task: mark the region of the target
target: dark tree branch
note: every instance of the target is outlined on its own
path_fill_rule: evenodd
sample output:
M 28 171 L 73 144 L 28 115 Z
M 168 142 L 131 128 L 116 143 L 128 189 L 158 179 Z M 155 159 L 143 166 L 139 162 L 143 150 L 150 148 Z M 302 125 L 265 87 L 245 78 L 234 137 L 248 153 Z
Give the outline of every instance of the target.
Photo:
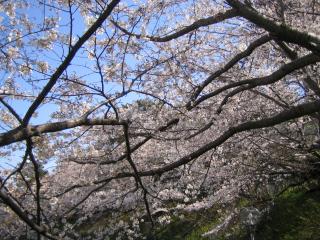
M 240 16 L 244 18 L 269 32 L 273 36 L 278 39 L 283 41 L 296 44 L 305 48 L 313 52 L 319 56 L 320 54 L 320 39 L 307 33 L 295 30 L 288 26 L 283 24 L 279 24 L 271 20 L 264 17 L 252 8 L 247 6 L 239 1 L 237 0 L 226 0 L 231 7 L 236 10 Z
M 237 63 L 242 59 L 250 55 L 255 49 L 271 40 L 272 39 L 269 35 L 265 35 L 252 42 L 247 48 L 247 49 L 233 57 L 224 67 L 216 71 L 207 78 L 201 85 L 197 87 L 196 91 L 192 94 L 191 100 L 187 105 L 187 109 L 191 109 L 192 105 L 192 101 L 196 100 L 197 98 L 205 87 L 210 84 L 214 80 L 230 69 Z
M 32 150 L 33 148 L 33 144 L 31 139 L 27 139 L 27 151 L 30 159 L 34 167 L 34 173 L 36 185 L 36 197 L 35 195 L 36 207 L 37 225 L 41 226 L 41 203 L 40 190 L 41 186 L 40 173 L 40 167 L 34 155 Z M 38 240 L 41 240 L 41 236 L 39 231 L 38 234 Z
M 131 153 L 135 152 L 137 150 L 150 140 L 154 138 L 154 134 L 156 134 L 158 132 L 164 132 L 169 129 L 174 125 L 178 124 L 179 120 L 180 119 L 173 119 L 169 121 L 168 120 L 167 124 L 162 126 L 157 129 L 156 129 L 155 133 L 153 134 L 147 134 L 148 136 L 140 142 L 135 145 L 132 147 L 131 148 Z M 75 159 L 71 159 L 69 160 L 79 164 L 97 164 L 101 165 L 114 164 L 127 158 L 127 153 L 126 153 L 122 155 L 115 160 L 111 160 L 97 161 L 79 161 Z M 101 160 L 100 156 L 97 160 Z
M 28 156 L 28 149 L 26 149 L 22 161 L 16 169 L 14 170 L 1 182 L 0 189 L 4 187 L 5 187 L 6 182 L 14 175 L 22 170 L 27 160 Z
M 237 87 L 242 87 L 237 90 L 235 90 L 233 95 L 240 92 L 245 90 L 252 89 L 258 86 L 273 84 L 294 71 L 302 68 L 316 63 L 320 61 L 320 56 L 313 54 L 309 54 L 282 66 L 278 70 L 267 76 L 263 77 L 256 78 L 243 80 L 237 82 L 233 82 L 214 91 L 210 93 L 204 95 L 200 97 L 194 102 L 192 106 L 196 106 L 207 99 L 215 96 L 229 89 Z M 228 96 L 229 97 L 232 95 Z
M 97 186 L 86 194 L 84 198 L 83 198 L 74 205 L 69 209 L 62 214 L 62 216 L 64 216 L 70 213 L 84 202 L 90 197 L 93 193 L 98 191 L 107 185 L 110 181 L 110 180 L 108 181 L 104 181 L 102 185 Z
M 103 23 L 109 16 L 120 1 L 121 0 L 112 0 L 106 9 L 99 17 L 91 27 L 85 32 L 83 36 L 79 38 L 79 39 L 71 49 L 65 59 L 52 75 L 49 81 L 37 97 L 29 108 L 23 119 L 23 126 L 27 126 L 33 114 L 40 105 L 47 95 L 51 90 L 56 83 L 59 78 L 62 74 L 67 68 L 75 56 L 78 51 L 83 45 L 96 31 Z
M 288 109 L 289 108 L 289 104 L 284 103 L 264 93 L 254 89 L 251 89 L 250 92 L 254 93 L 263 97 L 273 102 L 277 105 L 285 109 Z
M 241 132 L 273 126 L 290 120 L 315 113 L 320 111 L 320 100 L 313 102 L 302 104 L 283 111 L 276 115 L 272 117 L 259 120 L 255 121 L 249 121 L 230 128 L 219 137 L 213 141 L 203 146 L 197 150 L 173 163 L 166 165 L 166 166 L 143 172 L 139 173 L 141 177 L 142 176 L 152 176 L 157 174 L 161 174 L 181 166 L 188 163 L 194 159 L 215 148 L 219 146 L 236 134 Z
M 175 33 L 171 34 L 161 37 L 150 36 L 148 35 L 145 36 L 141 34 L 135 34 L 129 31 L 122 27 L 116 22 L 112 20 L 111 21 L 114 25 L 127 35 L 136 37 L 137 38 L 145 38 L 151 41 L 158 42 L 166 42 L 180 37 L 190 32 L 200 28 L 201 27 L 212 25 L 234 17 L 238 16 L 237 11 L 232 9 L 223 13 L 219 13 L 213 16 L 195 21 L 195 22 L 190 25 L 185 27 L 180 30 L 176 31 Z
M 47 232 L 47 228 L 44 226 L 39 225 L 30 220 L 27 213 L 13 200 L 5 190 L 6 189 L 1 188 L 0 191 L 0 197 L 5 204 L 14 212 L 18 215 L 21 220 L 22 220 L 27 224 L 34 230 L 44 236 L 50 239 L 54 240 L 58 240 L 59 238 L 55 236 L 54 236 Z
M 314 81 L 308 72 L 306 68 L 304 68 L 302 69 L 306 76 L 303 80 L 306 84 L 308 88 L 309 88 L 316 94 L 320 97 L 320 89 L 316 81 Z M 298 58 L 298 54 L 287 46 L 284 42 L 279 41 L 275 41 L 278 45 L 283 51 L 289 59 L 293 61 L 297 59 Z
M 22 123 L 22 119 L 21 118 L 15 110 L 5 101 L 4 100 L 1 96 L 0 98 L 0 101 L 8 110 L 19 122 L 20 124 Z
M 0 146 L 4 146 L 30 138 L 35 136 L 39 136 L 44 133 L 56 132 L 82 126 L 108 125 L 122 125 L 126 122 L 122 120 L 104 119 L 100 118 L 92 119 L 81 118 L 79 119 L 45 124 L 39 125 L 34 125 L 23 127 L 19 127 L 17 128 L 2 134 L 0 134 Z
M 124 124 L 123 126 L 125 139 L 126 149 L 126 154 L 127 160 L 133 170 L 136 183 L 137 183 L 137 187 L 140 185 L 143 191 L 143 197 L 147 212 L 149 219 L 153 226 L 153 221 L 150 209 L 148 200 L 147 199 L 147 195 L 148 191 L 147 190 L 143 184 L 142 179 L 140 178 L 138 170 L 132 158 L 131 153 L 130 143 L 129 136 L 129 128 L 128 124 Z
M 194 133 L 189 136 L 185 138 L 185 140 L 189 140 L 200 134 L 201 134 L 207 130 L 210 129 L 213 124 L 213 120 L 212 120 L 203 127 Z
M 164 173 L 172 170 L 188 163 L 204 154 L 209 151 L 221 145 L 229 139 L 235 135 L 239 133 L 251 130 L 264 128 L 274 126 L 284 122 L 292 120 L 306 115 L 310 115 L 316 113 L 320 111 L 320 100 L 302 104 L 292 107 L 277 114 L 275 116 L 255 121 L 249 121 L 245 122 L 233 127 L 231 127 L 216 139 L 204 145 L 197 150 L 185 156 L 174 162 L 161 167 L 145 171 L 139 172 L 139 176 L 142 177 L 160 175 Z M 134 177 L 134 173 L 124 172 L 110 178 L 104 179 L 95 182 L 93 183 L 98 184 L 105 181 L 109 181 L 114 179 L 118 179 L 130 177 Z

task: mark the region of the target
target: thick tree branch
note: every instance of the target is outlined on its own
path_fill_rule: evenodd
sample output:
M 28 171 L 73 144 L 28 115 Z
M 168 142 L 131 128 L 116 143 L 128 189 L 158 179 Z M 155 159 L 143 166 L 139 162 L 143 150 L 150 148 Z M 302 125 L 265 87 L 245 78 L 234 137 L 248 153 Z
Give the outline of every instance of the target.
M 248 79 L 236 82 L 233 82 L 218 89 L 210 93 L 204 95 L 199 98 L 191 105 L 192 107 L 196 106 L 207 99 L 215 96 L 229 89 L 237 87 L 242 87 L 237 90 L 235 90 L 233 95 L 241 91 L 242 91 L 254 88 L 258 86 L 273 84 L 294 71 L 300 69 L 309 65 L 314 64 L 320 61 L 320 56 L 313 54 L 309 54 L 282 66 L 278 70 L 267 76 L 258 78 Z
M 56 132 L 73 128 L 80 126 L 84 126 L 107 125 L 122 125 L 127 122 L 123 120 L 103 119 L 102 118 L 92 119 L 81 118 L 79 119 L 60 122 L 49 123 L 40 125 L 34 125 L 23 127 L 19 127 L 17 128 L 2 134 L 0 134 L 0 146 L 4 146 L 30 138 L 35 136 L 39 136 L 44 133 Z
M 176 31 L 175 33 L 171 34 L 161 37 L 152 36 L 139 34 L 135 34 L 131 32 L 120 26 L 117 22 L 113 21 L 111 21 L 114 25 L 127 35 L 136 37 L 137 38 L 145 38 L 151 41 L 158 42 L 166 42 L 180 37 L 190 32 L 200 28 L 201 27 L 203 27 L 215 24 L 234 17 L 238 16 L 237 11 L 232 9 L 223 13 L 219 13 L 213 16 L 195 21 L 195 22 L 190 25 L 185 27 L 180 30 Z
M 283 41 L 296 44 L 300 46 L 304 47 L 318 55 L 320 55 L 320 39 L 305 32 L 301 32 L 294 29 L 286 25 L 277 23 L 264 17 L 260 14 L 258 12 L 237 0 L 227 0 L 228 4 L 234 9 L 236 9 L 239 15 L 244 18 L 262 28 L 271 33 L 275 37 Z
M 310 88 L 313 92 L 319 96 L 320 96 L 320 89 L 316 81 L 313 80 L 308 71 L 306 68 L 303 68 L 303 72 L 307 75 L 306 76 L 303 80 L 306 84 L 308 88 Z M 280 47 L 290 60 L 295 60 L 298 58 L 298 54 L 287 46 L 284 42 L 278 41 L 275 42 L 278 44 L 279 48 Z
M 221 145 L 229 139 L 235 135 L 239 133 L 256 129 L 260 129 L 277 125 L 303 116 L 310 115 L 315 113 L 320 112 L 320 100 L 302 104 L 292 107 L 281 112 L 272 117 L 266 118 L 260 120 L 254 121 L 248 121 L 240 124 L 234 127 L 231 127 L 216 139 L 204 145 L 195 151 L 187 155 L 172 163 L 166 165 L 162 167 L 155 168 L 150 170 L 138 172 L 140 177 L 145 177 L 159 175 L 177 168 L 188 163 L 204 154 L 209 151 Z M 99 184 L 113 180 L 131 177 L 135 177 L 135 174 L 131 172 L 124 172 L 118 174 L 115 176 L 104 179 L 98 180 L 93 182 L 93 184 Z
M 263 36 L 259 38 L 250 44 L 247 48 L 247 49 L 234 56 L 226 65 L 212 74 L 199 86 L 197 88 L 191 98 L 191 101 L 187 104 L 187 108 L 191 110 L 192 102 L 190 102 L 196 100 L 204 88 L 208 85 L 214 80 L 230 69 L 237 63 L 242 59 L 250 55 L 255 49 L 271 40 L 272 38 L 268 35 L 263 35 Z

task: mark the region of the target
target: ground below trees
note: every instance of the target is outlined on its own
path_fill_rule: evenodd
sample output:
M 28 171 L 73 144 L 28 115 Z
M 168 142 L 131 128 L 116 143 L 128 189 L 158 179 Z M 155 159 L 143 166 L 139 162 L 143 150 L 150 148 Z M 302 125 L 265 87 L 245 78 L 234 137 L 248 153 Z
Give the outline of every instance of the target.
M 320 240 L 320 236 L 319 232 L 320 226 L 320 189 L 304 186 L 289 189 L 275 199 L 270 209 L 263 217 L 256 229 L 255 235 L 255 239 L 260 240 Z M 186 219 L 182 221 L 174 221 L 170 224 L 158 232 L 156 239 L 164 240 L 169 239 L 181 240 L 183 239 L 192 240 L 209 239 L 200 236 L 211 229 L 216 225 L 220 223 L 224 213 L 219 214 L 215 208 L 208 211 L 194 214 L 186 215 Z M 249 235 L 245 227 L 240 224 L 240 218 L 238 218 L 223 232 L 219 236 L 213 237 L 211 239 L 228 240 L 236 239 L 239 240 L 245 240 L 250 239 Z M 237 203 L 240 208 L 252 204 L 245 200 L 242 200 Z M 228 212 L 228 207 L 222 211 Z

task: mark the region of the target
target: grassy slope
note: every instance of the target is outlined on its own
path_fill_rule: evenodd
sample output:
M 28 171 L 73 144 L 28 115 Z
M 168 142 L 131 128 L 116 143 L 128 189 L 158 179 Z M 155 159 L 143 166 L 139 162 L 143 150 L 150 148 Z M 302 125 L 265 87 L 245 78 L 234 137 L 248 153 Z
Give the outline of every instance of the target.
M 273 208 L 256 229 L 256 240 L 320 240 L 320 191 L 309 191 L 301 188 L 299 189 L 289 189 L 275 200 Z M 169 239 L 182 240 L 199 240 L 204 239 L 200 235 L 213 228 L 216 224 L 220 223 L 220 219 L 221 215 L 216 213 L 216 211 L 209 210 L 207 214 L 203 213 L 197 213 L 191 214 L 183 221 L 174 221 L 159 232 L 156 239 L 163 240 Z M 216 240 L 230 239 L 245 240 L 249 239 L 249 238 L 244 229 L 240 227 L 238 222 L 232 226 Z M 238 206 L 243 204 L 240 202 Z
M 320 240 L 320 191 L 308 191 L 304 189 L 296 190 L 291 189 L 283 194 L 275 201 L 275 205 L 269 215 L 257 228 L 257 239 L 266 240 Z

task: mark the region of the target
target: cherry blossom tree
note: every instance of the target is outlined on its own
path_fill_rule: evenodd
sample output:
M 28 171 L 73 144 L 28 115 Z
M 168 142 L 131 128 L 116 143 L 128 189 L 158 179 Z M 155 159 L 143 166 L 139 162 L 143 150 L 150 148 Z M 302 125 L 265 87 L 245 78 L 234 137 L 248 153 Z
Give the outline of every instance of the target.
M 168 223 L 173 215 L 179 216 L 181 212 L 210 208 L 217 203 L 231 202 L 243 195 L 259 197 L 268 184 L 293 180 L 299 182 L 317 178 L 319 155 L 317 139 L 319 135 L 320 111 L 319 65 L 320 57 L 320 4 L 316 1 L 279 0 L 273 1 L 248 0 L 146 1 L 94 0 L 80 1 L 74 0 L 0 1 L 0 47 L 1 85 L 0 89 L 1 165 L 0 192 L 0 213 L 7 217 L 1 224 L 0 235 L 12 239 L 33 234 L 35 239 L 79 239 L 81 233 L 98 240 L 109 236 L 120 239 L 142 239 L 150 233 L 142 230 L 142 225 L 153 227 Z M 80 231 L 83 227 L 104 220 L 95 233 Z

